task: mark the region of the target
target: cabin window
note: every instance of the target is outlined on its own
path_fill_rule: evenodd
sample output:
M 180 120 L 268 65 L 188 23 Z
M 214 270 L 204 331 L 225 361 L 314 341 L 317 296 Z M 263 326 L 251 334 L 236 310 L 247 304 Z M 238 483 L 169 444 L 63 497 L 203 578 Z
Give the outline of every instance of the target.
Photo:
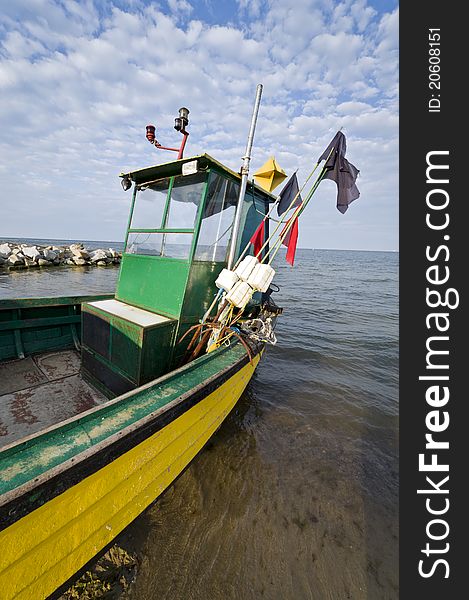
M 126 253 L 150 256 L 163 256 L 172 258 L 189 259 L 192 239 L 192 233 L 159 232 L 157 233 L 129 232 L 126 249 Z
M 209 183 L 197 246 L 194 259 L 203 261 L 226 262 L 231 236 L 232 228 L 239 192 L 239 184 L 212 171 Z
M 236 256 L 239 256 L 246 246 L 263 219 L 269 208 L 268 203 L 265 199 L 259 196 L 249 185 L 244 198 L 241 215 L 240 228 L 241 235 L 238 241 Z M 264 239 L 267 239 L 265 235 L 268 235 L 268 225 L 267 225 L 264 232 Z
M 168 178 L 139 185 L 135 200 L 133 213 L 126 246 L 126 253 L 150 256 L 162 256 L 187 260 L 190 255 L 198 209 L 205 189 L 206 173 L 202 172 L 193 175 Z
M 170 183 L 170 178 L 165 178 L 149 184 L 139 185 L 137 193 L 132 216 L 131 229 L 152 228 L 157 229 L 161 227 L 166 204 L 167 195 Z
M 206 174 L 202 172 L 192 175 L 175 177 L 173 185 L 165 223 L 163 227 L 167 229 L 186 229 L 193 228 L 205 185 Z

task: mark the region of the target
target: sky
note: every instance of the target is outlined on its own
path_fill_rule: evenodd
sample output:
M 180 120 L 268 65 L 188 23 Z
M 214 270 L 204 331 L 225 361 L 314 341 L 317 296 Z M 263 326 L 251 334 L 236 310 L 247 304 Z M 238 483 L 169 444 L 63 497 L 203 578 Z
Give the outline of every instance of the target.
M 156 2 L 145 0 L 0 0 L 0 178 L 3 186 L 0 202 L 0 237 L 22 237 L 120 241 L 124 237 L 131 197 L 121 189 L 118 174 L 174 159 L 176 154 L 158 151 L 145 139 L 145 125 L 154 123 L 160 144 L 179 147 L 180 135 L 172 128 L 180 106 L 189 107 L 189 136 L 185 156 L 207 153 L 238 172 L 244 154 L 257 84 L 262 83 L 264 88 L 252 153 L 251 175 L 272 155 L 289 176 L 297 169 L 300 186 L 335 133 L 341 127 L 347 138 L 347 159 L 361 171 L 357 183 L 361 195 L 343 216 L 336 208 L 336 185 L 331 180 L 322 182 L 299 223 L 299 247 L 398 251 L 398 4 L 392 0 L 163 0 Z

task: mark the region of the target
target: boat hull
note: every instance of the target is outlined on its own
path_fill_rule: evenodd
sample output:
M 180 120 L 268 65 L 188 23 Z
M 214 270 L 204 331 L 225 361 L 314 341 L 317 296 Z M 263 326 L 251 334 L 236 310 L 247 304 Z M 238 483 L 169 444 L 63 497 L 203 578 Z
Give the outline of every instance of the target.
M 82 456 L 81 467 L 70 461 L 67 470 L 62 469 L 59 479 L 53 471 L 41 481 L 40 506 L 35 507 L 34 483 L 22 486 L 24 493 L 4 504 L 2 521 L 5 528 L 0 534 L 0 587 L 3 599 L 34 600 L 48 597 L 112 542 L 114 538 L 154 501 L 178 476 L 204 446 L 235 405 L 252 377 L 261 356 L 259 352 L 249 361 L 246 354 L 220 374 L 202 382 L 188 394 L 151 415 L 143 422 L 135 425 L 132 432 L 121 431 L 112 444 L 107 443 L 101 448 L 94 448 L 91 457 Z M 15 513 L 23 516 L 9 525 L 8 519 L 15 519 Z M 96 460 L 102 460 L 103 466 L 96 468 Z

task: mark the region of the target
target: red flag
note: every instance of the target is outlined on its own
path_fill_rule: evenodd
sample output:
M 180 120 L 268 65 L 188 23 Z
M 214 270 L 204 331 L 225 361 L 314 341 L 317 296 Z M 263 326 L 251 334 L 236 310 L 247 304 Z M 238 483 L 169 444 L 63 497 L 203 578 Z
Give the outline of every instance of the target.
M 249 241 L 254 245 L 254 255 L 257 256 L 261 249 L 264 242 L 264 227 L 265 221 L 263 220 L 258 227 Z
M 287 246 L 286 259 L 293 267 L 298 237 L 298 216 L 294 220 L 293 224 L 289 230 L 282 243 L 283 245 Z M 291 220 L 291 217 L 286 223 L 281 235 L 282 235 L 289 225 Z

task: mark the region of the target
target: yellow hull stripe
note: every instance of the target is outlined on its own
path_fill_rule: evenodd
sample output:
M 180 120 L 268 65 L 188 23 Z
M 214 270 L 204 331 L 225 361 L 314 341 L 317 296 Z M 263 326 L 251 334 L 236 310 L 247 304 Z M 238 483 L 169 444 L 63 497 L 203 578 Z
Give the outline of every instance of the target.
M 108 544 L 167 488 L 205 444 L 234 406 L 251 378 L 260 357 L 256 356 L 251 364 L 247 364 L 211 394 L 159 431 L 112 462 L 12 525 L 0 534 L 0 595 L 3 600 L 38 600 L 48 596 L 72 576 Z

